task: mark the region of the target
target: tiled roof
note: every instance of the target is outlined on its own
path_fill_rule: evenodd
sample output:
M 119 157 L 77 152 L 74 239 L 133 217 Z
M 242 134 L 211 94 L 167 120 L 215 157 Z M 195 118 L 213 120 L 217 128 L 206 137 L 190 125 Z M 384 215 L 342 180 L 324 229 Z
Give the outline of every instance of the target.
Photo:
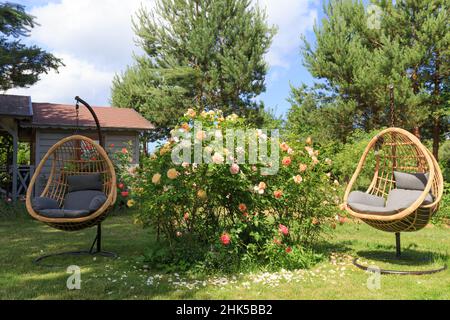
M 154 128 L 152 124 L 133 109 L 126 108 L 106 107 L 93 107 L 102 128 L 117 129 L 146 130 L 150 130 Z M 33 113 L 32 127 L 76 127 L 76 110 L 74 105 L 69 105 L 46 103 L 32 103 Z M 79 113 L 79 127 L 95 127 L 95 122 L 88 109 L 80 104 Z

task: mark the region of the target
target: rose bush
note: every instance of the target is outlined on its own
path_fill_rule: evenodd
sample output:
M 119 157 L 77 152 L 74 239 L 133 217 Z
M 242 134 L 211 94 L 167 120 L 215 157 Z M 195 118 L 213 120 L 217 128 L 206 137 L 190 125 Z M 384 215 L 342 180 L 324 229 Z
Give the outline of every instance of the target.
M 126 146 L 118 149 L 114 144 L 110 144 L 107 148 L 107 152 L 114 165 L 117 183 L 117 198 L 115 207 L 121 209 L 134 206 L 135 202 L 134 198 L 141 188 L 138 185 L 134 180 L 136 177 L 137 168 L 132 165 L 132 156 L 129 150 L 132 150 L 132 145 L 130 141 Z
M 199 264 L 209 268 L 221 268 L 239 265 L 243 263 L 262 263 L 277 267 L 299 268 L 311 261 L 310 247 L 326 229 L 333 226 L 336 207 L 339 201 L 336 195 L 336 188 L 329 174 L 331 160 L 321 159 L 320 152 L 314 148 L 312 141 L 283 141 L 276 137 L 270 137 L 261 130 L 249 130 L 259 142 L 268 142 L 280 148 L 269 147 L 268 157 L 259 156 L 257 163 L 249 163 L 249 148 L 240 146 L 230 150 L 225 148 L 228 137 L 226 129 L 249 129 L 244 120 L 234 115 L 224 117 L 220 111 L 205 111 L 199 114 L 189 109 L 172 133 L 172 139 L 160 146 L 152 156 L 142 161 L 142 166 L 134 180 L 142 190 L 138 200 L 138 220 L 145 225 L 155 227 L 159 239 L 167 241 L 169 249 L 164 256 L 164 264 L 172 260 Z M 183 144 L 201 146 L 204 153 L 211 155 L 209 163 L 195 163 L 194 158 L 176 165 L 172 159 L 172 153 Z M 277 174 L 267 174 L 262 169 L 279 167 Z M 180 139 L 178 135 L 192 133 L 192 138 Z M 147 260 L 154 260 L 155 250 L 151 249 Z M 202 125 L 202 130 L 194 131 L 194 122 Z M 248 159 L 245 163 L 237 163 L 238 156 Z

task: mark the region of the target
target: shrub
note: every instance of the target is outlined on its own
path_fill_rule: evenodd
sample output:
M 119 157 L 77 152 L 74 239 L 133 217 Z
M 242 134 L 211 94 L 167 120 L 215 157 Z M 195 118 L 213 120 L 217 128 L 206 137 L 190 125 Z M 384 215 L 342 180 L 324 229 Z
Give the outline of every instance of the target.
M 0 195 L 0 219 L 8 219 L 12 218 L 15 219 L 19 218 L 22 219 L 26 219 L 29 217 L 24 204 L 21 201 L 13 202 L 11 198 Z
M 450 140 L 446 140 L 440 147 L 439 150 L 439 162 L 441 166 L 443 175 L 445 181 L 450 183 Z
M 331 159 L 321 159 L 319 151 L 314 149 L 312 142 L 281 142 L 275 137 L 269 137 L 261 130 L 251 130 L 260 143 L 266 142 L 271 145 L 267 158 L 260 155 L 257 164 L 237 163 L 236 159 L 240 155 L 247 159 L 251 156 L 247 147 L 230 150 L 224 148 L 221 139 L 226 143 L 231 140 L 223 129 L 248 129 L 243 120 L 234 115 L 224 118 L 220 111 L 203 112 L 199 115 L 190 109 L 172 132 L 173 137 L 166 143 L 160 146 L 150 158 L 144 160 L 136 178 L 137 188 L 141 188 L 138 219 L 146 226 L 152 226 L 157 230 L 158 238 L 167 242 L 171 255 L 164 255 L 166 265 L 168 258 L 202 268 L 227 270 L 245 265 L 269 262 L 273 265 L 288 268 L 304 267 L 311 254 L 307 253 L 310 247 L 333 222 L 336 206 L 339 201 L 336 195 L 336 183 L 330 179 Z M 173 164 L 172 154 L 184 144 L 202 146 L 213 156 L 210 163 L 189 163 Z M 156 264 L 158 254 L 150 249 L 147 258 Z M 279 166 L 278 174 L 268 175 L 263 170 Z M 200 133 L 193 131 L 194 122 L 201 124 L 203 129 Z M 196 134 L 192 137 L 178 138 L 178 134 L 185 134 L 192 131 Z
M 110 145 L 108 149 L 108 154 L 113 163 L 116 175 L 117 185 L 117 199 L 115 205 L 115 209 L 122 209 L 133 206 L 135 202 L 134 197 L 137 191 L 133 190 L 132 186 L 137 184 L 134 182 L 136 171 L 136 167 L 132 165 L 132 156 L 129 151 L 133 149 L 130 141 L 127 145 L 122 148 L 117 148 L 113 145 Z
M 358 164 L 363 153 L 370 141 L 382 129 L 367 133 L 357 129 L 348 139 L 347 143 L 342 146 L 340 151 L 334 156 L 333 169 L 333 173 L 341 180 L 347 183 L 351 178 Z M 364 169 L 361 173 L 357 182 L 359 183 L 356 187 L 366 188 L 368 187 L 373 176 L 373 169 L 375 166 L 374 158 L 369 153 Z

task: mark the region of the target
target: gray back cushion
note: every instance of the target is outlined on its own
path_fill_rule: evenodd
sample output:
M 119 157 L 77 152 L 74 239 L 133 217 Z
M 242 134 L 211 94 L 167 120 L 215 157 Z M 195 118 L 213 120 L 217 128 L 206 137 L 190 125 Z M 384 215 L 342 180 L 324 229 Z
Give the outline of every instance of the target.
M 67 193 L 64 202 L 64 210 L 87 210 L 91 212 L 90 208 L 91 202 L 94 198 L 98 196 L 102 196 L 106 198 L 103 192 L 96 190 L 85 190 L 72 192 Z
M 392 189 L 389 193 L 386 204 L 386 207 L 392 208 L 398 210 L 402 210 L 407 208 L 413 204 L 422 194 L 422 191 L 416 190 Z M 429 204 L 433 202 L 433 197 L 428 193 L 423 202 L 423 206 Z
M 394 171 L 394 176 L 396 183 L 396 188 L 399 189 L 420 190 L 424 190 L 428 181 L 429 175 L 429 173 L 409 173 Z
M 97 190 L 101 191 L 103 186 L 102 187 L 102 183 L 101 178 L 99 173 L 95 173 L 93 174 L 68 176 L 67 178 L 68 186 L 68 192 L 72 192 L 86 190 Z

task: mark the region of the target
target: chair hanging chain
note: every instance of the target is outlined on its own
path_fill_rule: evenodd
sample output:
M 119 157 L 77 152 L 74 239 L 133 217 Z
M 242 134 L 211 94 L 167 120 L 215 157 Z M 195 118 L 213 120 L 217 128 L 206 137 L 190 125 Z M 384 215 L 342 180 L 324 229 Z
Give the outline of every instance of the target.
M 395 125 L 395 117 L 394 94 L 394 85 L 392 84 L 389 85 L 390 101 L 390 107 L 391 127 L 394 127 Z
M 79 104 L 77 100 L 76 105 L 76 126 L 75 133 L 78 134 L 79 126 Z

